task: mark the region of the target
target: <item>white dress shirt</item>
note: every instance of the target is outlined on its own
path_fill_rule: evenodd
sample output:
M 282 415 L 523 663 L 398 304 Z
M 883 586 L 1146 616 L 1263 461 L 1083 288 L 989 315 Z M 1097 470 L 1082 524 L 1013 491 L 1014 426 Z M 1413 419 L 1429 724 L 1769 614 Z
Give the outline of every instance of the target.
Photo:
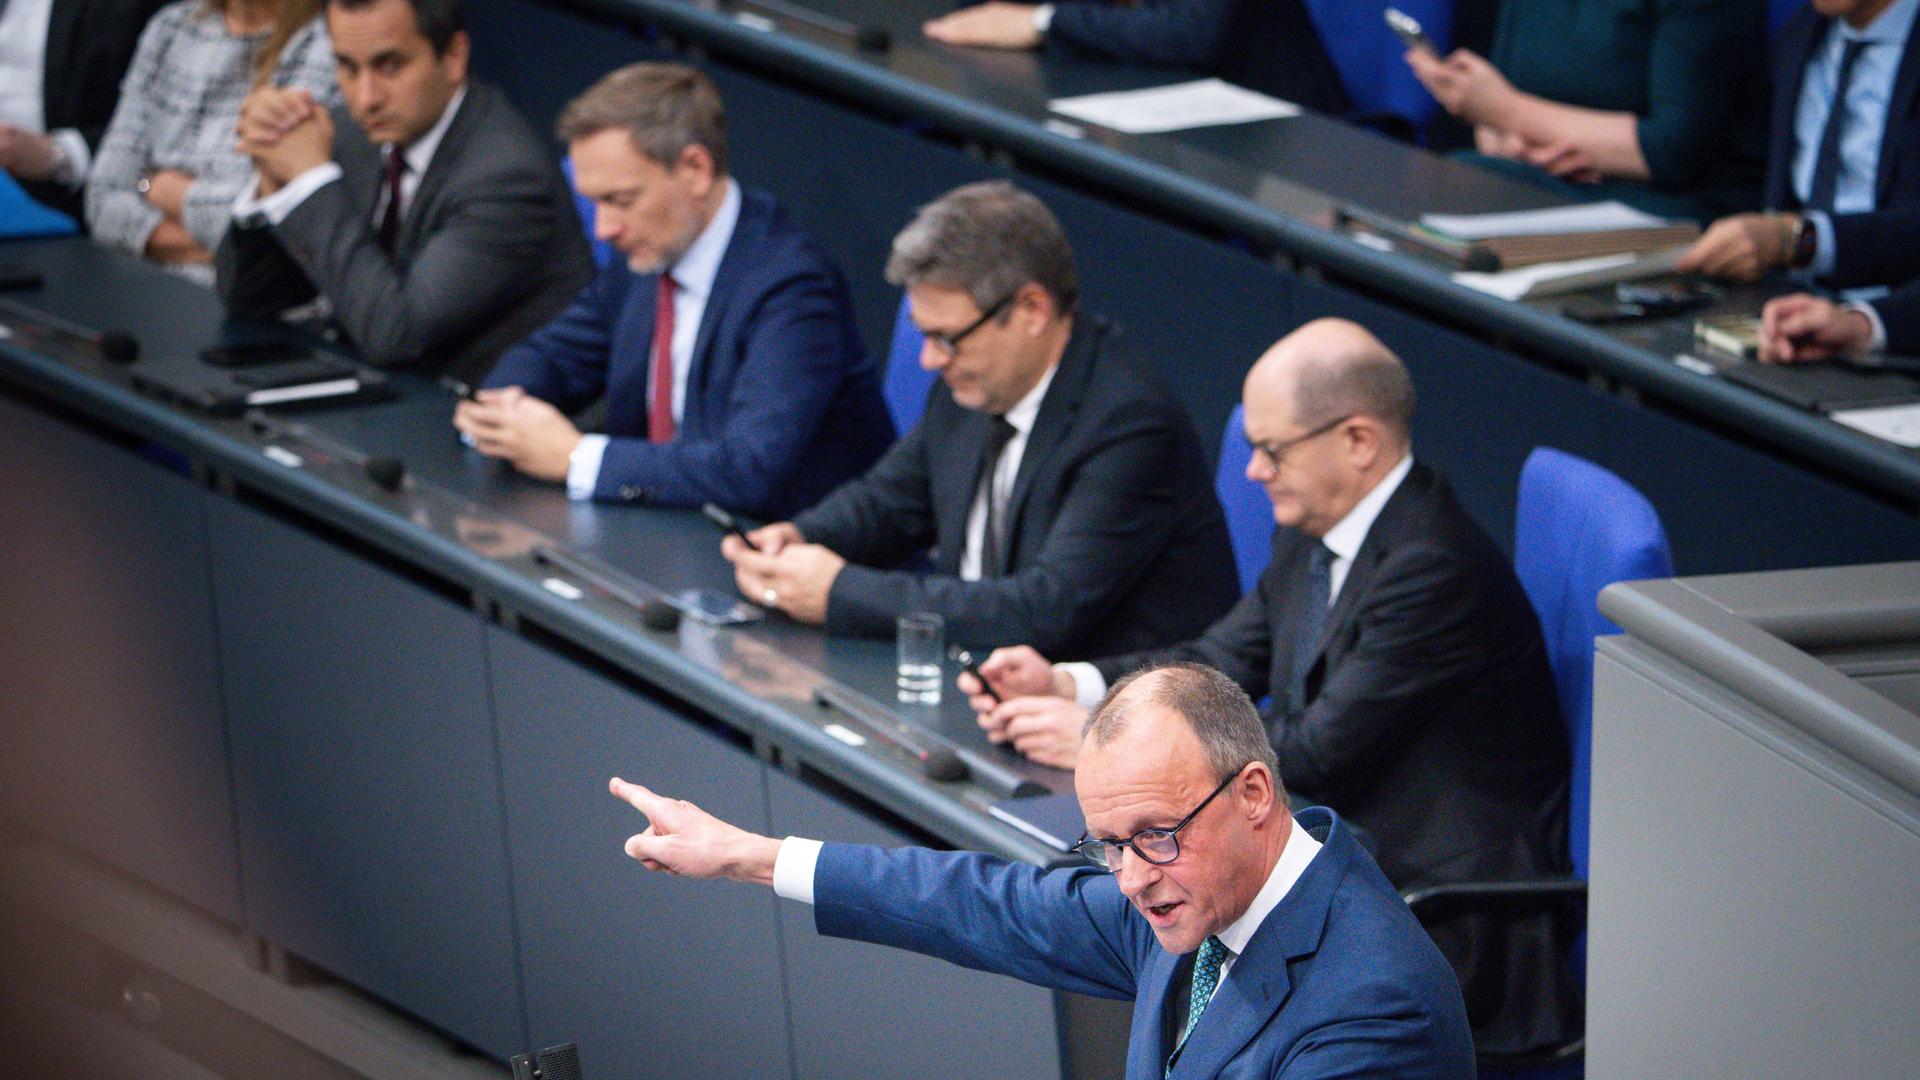
M 344 173 L 336 162 L 328 161 L 302 172 L 271 195 L 262 198 L 257 196 L 260 184 L 259 172 L 255 171 L 243 187 L 234 207 L 234 218 L 243 221 L 264 220 L 276 226 L 316 191 L 327 184 L 340 180 Z M 405 214 L 438 148 L 468 92 L 463 84 L 456 92 L 434 125 L 406 148 L 402 154 L 407 167 L 401 178 L 401 216 Z M 371 220 L 378 223 L 384 215 L 388 196 L 387 185 L 381 182 Z M 391 143 L 379 147 L 379 157 L 383 167 Z
M 719 268 L 729 246 L 741 212 L 742 198 L 738 185 L 730 178 L 724 179 L 725 193 L 716 214 L 685 252 L 668 270 L 676 285 L 673 297 L 674 331 L 669 345 L 673 371 L 672 412 L 677 430 L 683 418 L 688 378 L 700 325 Z M 569 497 L 575 500 L 592 499 L 608 439 L 604 434 L 584 434 L 570 456 L 566 484 Z M 649 405 L 652 385 L 649 379 Z
M 85 178 L 91 155 L 85 139 L 75 128 L 46 132 L 44 91 L 46 46 L 53 0 L 7 0 L 0 8 L 0 121 L 30 132 L 49 134 L 63 151 L 72 171 L 59 179 L 68 187 L 78 187 Z
M 1228 976 L 1237 957 L 1243 952 L 1262 923 L 1289 893 L 1323 845 L 1296 822 L 1287 842 L 1266 881 L 1244 914 L 1215 935 L 1230 952 L 1221 968 L 1221 983 Z M 773 888 L 778 896 L 810 905 L 814 903 L 815 869 L 823 845 L 821 841 L 789 836 L 779 846 L 773 873 Z
M 1015 430 L 1001 452 L 991 479 L 991 493 L 1002 520 L 1033 427 L 1047 391 L 1058 370 L 1057 362 L 1047 370 L 1033 389 L 1004 414 L 1004 418 Z M 981 578 L 989 485 L 980 485 L 967 520 L 965 546 L 960 560 L 958 573 L 961 580 L 974 581 Z
M 1330 607 L 1336 602 L 1353 561 L 1384 505 L 1403 482 L 1413 466 L 1413 458 L 1410 450 L 1349 512 L 1322 537 L 1321 542 L 1336 556 L 1329 567 L 1330 583 L 1328 603 Z M 1106 679 L 1093 664 L 1081 662 L 1055 664 L 1055 670 L 1068 674 L 1074 683 L 1076 702 L 1089 709 L 1097 706 L 1107 691 Z

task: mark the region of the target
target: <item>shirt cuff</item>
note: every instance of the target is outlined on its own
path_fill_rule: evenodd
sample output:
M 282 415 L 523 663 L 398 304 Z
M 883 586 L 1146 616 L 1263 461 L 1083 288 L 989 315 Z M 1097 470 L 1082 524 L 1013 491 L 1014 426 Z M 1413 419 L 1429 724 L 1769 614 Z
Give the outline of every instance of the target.
M 568 498 L 578 501 L 589 500 L 593 497 L 608 439 L 605 434 L 583 434 L 570 455 L 566 483 Z
M 1860 302 L 1850 302 L 1843 305 L 1845 309 L 1859 312 L 1864 315 L 1870 324 L 1871 332 L 1867 352 L 1885 352 L 1887 340 L 1885 324 L 1877 311 L 1870 303 Z
M 262 217 L 269 223 L 277 226 L 319 188 L 342 177 L 342 170 L 336 162 L 327 162 L 302 172 L 271 195 L 262 198 L 254 195 L 259 189 L 260 179 L 257 171 L 249 178 L 234 206 L 234 217 L 238 220 L 246 220 Z
M 1043 36 L 1048 33 L 1056 11 L 1055 5 L 1050 3 L 1036 6 L 1031 14 L 1032 25 L 1036 32 Z
M 1054 670 L 1067 674 L 1073 680 L 1075 687 L 1074 701 L 1088 710 L 1098 707 L 1108 688 L 1105 678 L 1094 665 L 1084 662 L 1068 662 L 1054 665 Z
M 1831 273 L 1836 259 L 1834 238 L 1831 217 L 1826 211 L 1810 210 L 1801 214 L 1815 231 L 1815 249 L 1812 259 L 1802 272 L 1815 277 L 1823 277 Z
M 777 854 L 773 872 L 773 889 L 779 897 L 797 901 L 810 905 L 814 904 L 814 881 L 816 864 L 823 846 L 821 841 L 789 836 L 782 840 Z
M 83 187 L 91 162 L 91 151 L 83 135 L 77 129 L 66 128 L 49 131 L 49 136 L 62 150 L 66 164 L 66 174 L 56 177 L 57 181 L 69 189 L 79 189 Z

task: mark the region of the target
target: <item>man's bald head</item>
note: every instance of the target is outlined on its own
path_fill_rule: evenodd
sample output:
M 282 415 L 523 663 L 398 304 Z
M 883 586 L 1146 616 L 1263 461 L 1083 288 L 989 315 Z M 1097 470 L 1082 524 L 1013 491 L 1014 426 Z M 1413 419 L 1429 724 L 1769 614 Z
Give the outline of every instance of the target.
M 1402 363 L 1380 340 L 1360 325 L 1344 319 L 1324 318 L 1307 323 L 1281 339 L 1258 360 L 1246 378 L 1245 392 L 1249 402 L 1257 396 L 1288 404 L 1291 423 L 1302 429 L 1313 429 L 1345 416 L 1366 415 L 1378 420 L 1384 434 L 1400 448 L 1408 444 L 1414 407 L 1414 388 Z

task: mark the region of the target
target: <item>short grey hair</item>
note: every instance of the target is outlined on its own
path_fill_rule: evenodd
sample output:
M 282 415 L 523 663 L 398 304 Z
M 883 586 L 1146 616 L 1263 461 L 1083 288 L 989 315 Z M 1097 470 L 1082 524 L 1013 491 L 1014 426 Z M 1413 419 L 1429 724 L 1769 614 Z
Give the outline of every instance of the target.
M 1103 747 L 1127 729 L 1141 705 L 1154 705 L 1180 714 L 1199 740 L 1208 768 L 1218 783 L 1255 761 L 1265 764 L 1273 775 L 1277 792 L 1285 796 L 1276 758 L 1253 702 L 1236 683 L 1212 667 L 1190 661 L 1149 666 L 1128 674 L 1113 685 L 1085 724 L 1084 739 Z M 1143 683 L 1138 692 L 1132 692 L 1136 683 Z
M 724 104 L 715 84 L 700 70 L 681 64 L 645 62 L 628 65 L 606 75 L 565 107 L 556 126 L 562 142 L 572 143 L 610 129 L 625 129 L 639 152 L 664 167 L 673 167 L 688 146 L 704 146 L 714 161 L 716 174 L 723 175 L 727 172 L 727 131 Z
M 1377 341 L 1368 346 L 1302 363 L 1295 369 L 1293 409 L 1295 423 L 1309 430 L 1358 413 L 1373 416 L 1403 444 L 1409 439 L 1415 406 L 1415 391 L 1408 372 L 1398 358 Z
M 884 275 L 890 284 L 907 287 L 924 284 L 965 290 L 980 309 L 986 310 L 1031 281 L 1049 293 L 1062 314 L 1074 310 L 1079 286 L 1072 251 L 1059 221 L 1039 199 L 1002 180 L 964 185 L 923 206 L 894 239 Z

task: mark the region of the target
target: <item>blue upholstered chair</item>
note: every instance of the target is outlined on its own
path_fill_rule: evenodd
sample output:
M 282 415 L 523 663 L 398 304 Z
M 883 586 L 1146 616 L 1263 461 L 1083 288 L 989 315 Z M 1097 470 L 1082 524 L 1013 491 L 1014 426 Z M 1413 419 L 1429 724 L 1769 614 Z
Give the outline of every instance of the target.
M 1422 916 L 1460 908 L 1558 903 L 1584 909 L 1588 869 L 1591 738 L 1595 637 L 1621 632 L 1596 608 L 1599 591 L 1617 581 L 1673 576 L 1673 567 L 1665 534 L 1654 508 L 1638 491 L 1610 472 L 1582 458 L 1541 446 L 1530 453 L 1521 471 L 1516 512 L 1515 572 L 1540 620 L 1572 753 L 1569 841 L 1573 877 L 1564 881 L 1471 883 L 1416 890 L 1407 901 Z M 1576 1075 L 1584 1041 L 1579 1040 L 1526 1060 L 1481 1058 L 1482 1076 L 1543 1078 Z M 1573 946 L 1575 970 L 1584 977 L 1584 933 Z
M 894 325 L 883 382 L 883 396 L 893 420 L 896 431 L 903 435 L 917 423 L 924 410 L 927 397 L 937 376 L 921 367 L 919 361 L 923 345 L 923 335 L 909 317 L 908 300 L 903 294 Z
M 1242 593 L 1250 592 L 1269 561 L 1275 524 L 1272 505 L 1261 487 L 1245 477 L 1249 451 L 1244 432 L 1244 406 L 1236 404 L 1224 428 L 1216 476 L 1216 495 L 1223 508 Z
M 1405 46 L 1386 25 L 1383 14 L 1387 3 L 1369 3 L 1352 0 L 1305 0 L 1308 13 L 1349 97 L 1356 118 L 1364 121 L 1369 117 L 1392 116 L 1403 118 L 1414 132 L 1422 130 L 1439 106 L 1416 78 L 1404 61 Z M 1393 0 L 1393 5 L 1417 20 L 1444 53 L 1451 45 L 1454 0 Z

